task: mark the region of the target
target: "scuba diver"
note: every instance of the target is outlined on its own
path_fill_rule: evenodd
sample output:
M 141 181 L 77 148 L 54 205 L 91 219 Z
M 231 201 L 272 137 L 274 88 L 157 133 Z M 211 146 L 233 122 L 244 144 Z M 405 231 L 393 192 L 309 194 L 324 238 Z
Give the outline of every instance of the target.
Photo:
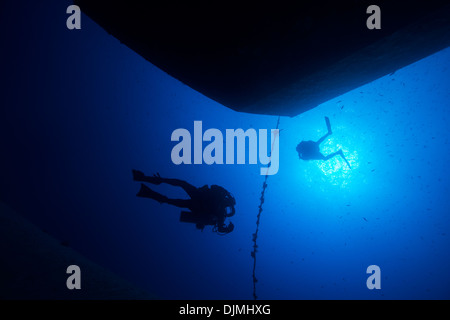
M 338 155 L 340 155 L 351 170 L 351 167 L 344 155 L 342 149 L 339 150 L 326 156 L 321 153 L 319 146 L 328 136 L 332 134 L 332 132 L 329 118 L 325 116 L 325 121 L 327 126 L 328 132 L 316 142 L 312 141 L 302 141 L 297 145 L 296 149 L 298 153 L 300 159 L 305 160 L 324 160 L 326 161 Z
M 190 199 L 171 199 L 159 193 L 154 191 L 142 183 L 137 196 L 153 199 L 161 203 L 166 203 L 181 208 L 189 209 L 191 211 L 182 211 L 180 217 L 181 222 L 195 223 L 197 228 L 203 230 L 206 225 L 213 225 L 213 231 L 221 235 L 227 234 L 233 231 L 234 227 L 233 223 L 225 224 L 225 219 L 235 214 L 235 198 L 225 189 L 217 185 L 205 186 L 198 188 L 182 180 L 163 178 L 158 173 L 152 176 L 145 176 L 142 171 L 132 170 L 134 181 L 146 182 L 158 185 L 162 183 L 180 187 L 189 195 Z

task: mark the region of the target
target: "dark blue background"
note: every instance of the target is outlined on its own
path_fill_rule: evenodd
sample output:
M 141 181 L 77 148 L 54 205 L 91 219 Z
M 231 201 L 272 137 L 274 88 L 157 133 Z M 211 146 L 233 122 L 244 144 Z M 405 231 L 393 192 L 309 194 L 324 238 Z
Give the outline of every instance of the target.
M 135 284 L 165 299 L 250 299 L 252 292 L 252 259 L 250 255 L 263 178 L 259 173 L 260 165 L 175 165 L 170 161 L 171 133 L 179 127 L 193 131 L 194 120 L 202 120 L 204 129 L 275 129 L 277 117 L 237 113 L 203 96 L 164 73 L 123 45 L 82 14 L 82 29 L 69 31 L 66 27 L 68 1 L 12 1 L 0 5 L 1 36 L 0 155 L 0 198 L 42 228 L 89 258 Z M 448 79 L 450 50 L 446 49 L 423 60 L 337 98 L 294 118 L 280 118 L 280 169 L 277 175 L 269 177 L 258 241 L 257 289 L 260 299 L 435 299 L 450 298 L 449 255 L 449 147 L 450 83 Z M 202 233 L 192 225 L 179 222 L 179 209 L 135 196 L 140 186 L 131 179 L 131 168 L 186 180 L 197 186 L 218 184 L 231 191 L 236 198 L 235 232 L 221 238 L 206 228 Z M 326 132 L 324 115 L 330 116 L 334 134 L 321 148 L 325 155 L 342 147 L 353 167 L 351 171 L 337 158 L 325 163 L 300 161 L 294 148 L 302 140 L 316 140 Z M 373 263 L 381 267 L 381 290 L 368 290 L 366 268 Z M 174 197 L 184 197 L 182 190 L 161 185 L 157 190 Z

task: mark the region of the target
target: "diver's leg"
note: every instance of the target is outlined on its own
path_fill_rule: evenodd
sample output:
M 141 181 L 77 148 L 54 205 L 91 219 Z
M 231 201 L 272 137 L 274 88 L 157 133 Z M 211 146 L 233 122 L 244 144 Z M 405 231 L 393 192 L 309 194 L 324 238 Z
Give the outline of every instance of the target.
M 142 171 L 136 170 L 133 169 L 132 172 L 134 181 L 145 182 L 156 184 L 160 184 L 160 182 L 158 182 L 158 177 L 156 176 L 145 176 L 145 175 Z
M 343 149 L 339 149 L 339 150 L 335 152 L 323 157 L 323 160 L 327 161 L 328 160 L 338 155 L 340 155 L 342 158 L 346 163 L 351 170 L 351 167 L 349 163 L 345 157 L 342 150 Z
M 328 160 L 340 154 L 338 150 L 337 152 L 334 152 L 328 155 L 323 157 L 323 160 L 327 161 Z
M 191 200 L 181 199 L 170 199 L 165 196 L 160 194 L 160 193 L 154 191 L 145 185 L 141 183 L 141 188 L 137 194 L 138 197 L 143 197 L 153 199 L 159 202 L 160 203 L 165 203 L 181 208 L 187 208 L 189 209 L 191 205 Z
M 196 194 L 197 188 L 194 186 L 185 181 L 178 179 L 161 178 L 161 182 L 164 183 L 174 186 L 176 186 L 180 187 L 191 197 Z
M 141 183 L 141 187 L 139 191 L 135 196 L 142 197 L 153 199 L 161 203 L 167 202 L 169 199 L 165 196 L 159 193 L 154 191 L 145 185 Z
M 146 182 L 158 185 L 162 183 L 165 183 L 173 186 L 177 186 L 181 187 L 189 194 L 194 193 L 197 188 L 182 180 L 176 179 L 163 178 L 158 175 L 160 174 L 156 174 L 153 176 L 146 176 L 143 172 L 136 170 L 132 170 L 133 174 L 133 178 L 135 181 Z
M 331 134 L 329 133 L 327 133 L 327 134 L 320 138 L 316 143 L 319 145 Z
M 328 132 L 327 134 L 326 134 L 317 141 L 316 143 L 319 145 L 330 135 L 332 134 Z
M 330 134 L 331 136 L 332 132 L 330 121 L 328 117 L 325 117 L 326 127 L 327 125 L 328 134 Z
M 162 183 L 165 183 L 173 186 L 177 186 L 183 188 L 188 195 L 192 197 L 193 193 L 194 195 L 197 190 L 196 187 L 191 185 L 185 181 L 177 179 L 173 179 L 165 178 L 160 177 L 158 173 L 153 176 L 146 176 L 143 172 L 136 170 L 132 170 L 133 174 L 133 178 L 135 181 L 146 182 L 158 185 Z
M 352 169 L 349 162 L 348 161 L 344 155 L 342 149 L 338 150 L 340 151 L 340 154 L 343 159 L 346 163 L 350 169 Z
M 325 117 L 325 120 L 327 127 L 328 132 L 315 143 L 320 144 L 328 137 L 328 136 L 332 134 L 331 126 L 330 121 L 328 117 Z
M 184 208 L 191 209 L 191 200 L 183 199 L 167 199 L 166 203 L 180 208 Z

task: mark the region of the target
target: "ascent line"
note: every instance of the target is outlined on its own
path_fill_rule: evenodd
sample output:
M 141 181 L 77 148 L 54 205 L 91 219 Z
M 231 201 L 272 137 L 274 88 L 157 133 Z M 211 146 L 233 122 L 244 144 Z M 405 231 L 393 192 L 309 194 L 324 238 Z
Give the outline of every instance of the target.
M 256 254 L 258 246 L 257 245 L 257 239 L 259 228 L 261 214 L 263 209 L 262 208 L 264 201 L 265 191 L 267 187 L 267 182 L 268 176 L 266 173 L 265 177 L 261 194 L 259 208 L 258 206 L 258 211 L 256 225 L 256 230 L 252 237 L 253 245 L 253 250 L 251 253 L 251 255 L 254 261 L 253 266 L 253 272 L 252 276 L 253 282 L 253 297 L 255 301 L 257 299 L 256 290 L 256 284 L 258 280 L 257 281 L 256 274 Z M 275 139 L 273 139 L 271 147 L 271 152 L 270 157 L 271 159 L 273 148 L 274 148 L 274 144 L 277 140 L 275 135 Z M 278 129 L 280 120 L 280 115 L 278 118 L 276 129 Z M 267 173 L 268 171 L 270 167 L 268 167 L 267 169 Z M 275 133 L 279 135 L 279 132 Z

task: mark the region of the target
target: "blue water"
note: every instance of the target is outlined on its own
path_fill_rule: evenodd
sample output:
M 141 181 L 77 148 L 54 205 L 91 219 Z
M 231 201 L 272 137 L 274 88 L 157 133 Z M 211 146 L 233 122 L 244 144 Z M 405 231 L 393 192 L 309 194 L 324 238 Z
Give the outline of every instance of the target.
M 173 165 L 170 156 L 174 143 L 170 139 L 173 130 L 184 127 L 193 133 L 194 120 L 202 120 L 204 129 L 274 129 L 279 117 L 237 113 L 209 99 L 169 76 L 136 54 L 83 15 L 82 30 L 69 31 L 65 28 L 67 1 L 47 1 L 43 3 L 24 3 L 2 4 L 0 12 L 2 48 L 0 55 L 3 64 L 1 94 L 0 133 L 1 167 L 0 198 L 42 228 L 92 260 L 163 299 L 252 299 L 252 261 L 250 253 L 264 177 L 259 174 L 260 165 Z M 450 170 L 448 165 L 450 130 L 450 47 L 418 62 L 327 102 L 294 118 L 280 117 L 280 172 L 269 177 L 259 231 L 256 275 L 258 297 L 262 299 L 450 299 L 450 293 L 450 204 L 449 200 Z M 194 225 L 179 222 L 179 209 L 135 196 L 140 186 L 130 178 L 132 168 L 163 176 L 183 179 L 197 186 L 217 184 L 232 192 L 236 199 L 235 231 L 226 236 L 218 236 L 208 227 L 201 233 Z M 299 161 L 295 148 L 301 140 L 316 140 L 326 133 L 324 115 L 330 118 L 334 134 L 321 146 L 325 155 L 342 147 L 352 166 L 352 171 L 337 157 L 327 162 Z M 368 290 L 366 267 L 377 264 L 381 270 L 381 289 Z M 184 197 L 182 190 L 162 185 L 154 189 L 174 197 Z

